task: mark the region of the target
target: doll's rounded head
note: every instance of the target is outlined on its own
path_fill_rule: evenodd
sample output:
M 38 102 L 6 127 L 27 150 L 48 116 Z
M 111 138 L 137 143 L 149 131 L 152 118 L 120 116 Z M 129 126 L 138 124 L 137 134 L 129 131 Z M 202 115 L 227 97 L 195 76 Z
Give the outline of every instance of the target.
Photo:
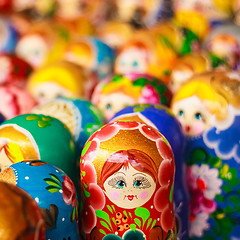
M 31 75 L 28 81 L 27 87 L 30 93 L 34 96 L 37 101 L 41 103 L 45 101 L 53 99 L 60 96 L 67 97 L 85 97 L 85 93 L 86 77 L 83 69 L 79 67 L 72 63 L 61 61 L 63 62 L 57 62 L 53 64 L 47 65 L 34 71 Z
M 192 136 L 199 135 L 206 129 L 212 125 L 211 120 L 212 116 L 215 116 L 217 120 L 222 121 L 227 118 L 228 114 L 228 106 L 231 105 L 236 108 L 239 108 L 240 102 L 240 93 L 239 95 L 240 84 L 239 80 L 230 78 L 227 72 L 210 72 L 197 75 L 193 77 L 185 84 L 180 88 L 174 97 L 172 101 L 172 109 L 174 113 L 177 117 L 181 123 L 186 134 Z

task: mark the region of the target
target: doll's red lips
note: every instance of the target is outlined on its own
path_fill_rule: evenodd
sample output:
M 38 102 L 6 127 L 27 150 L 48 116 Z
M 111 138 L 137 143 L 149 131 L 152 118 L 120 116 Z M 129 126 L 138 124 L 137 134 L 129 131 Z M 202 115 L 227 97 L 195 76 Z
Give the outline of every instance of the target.
M 125 195 L 125 199 L 127 197 L 129 201 L 132 201 L 134 198 L 135 196 L 137 199 L 137 196 L 131 195 Z

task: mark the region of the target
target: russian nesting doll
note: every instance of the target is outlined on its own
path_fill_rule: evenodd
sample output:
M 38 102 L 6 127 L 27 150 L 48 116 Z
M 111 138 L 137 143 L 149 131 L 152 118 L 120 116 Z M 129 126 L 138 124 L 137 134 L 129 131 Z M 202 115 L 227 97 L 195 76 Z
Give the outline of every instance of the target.
M 83 235 L 86 235 L 87 239 L 97 239 L 101 240 L 114 239 L 176 239 L 176 227 L 173 203 L 173 195 L 175 167 L 174 156 L 171 148 L 164 136 L 155 129 L 146 124 L 134 121 L 118 121 L 116 122 L 107 124 L 92 135 L 87 142 L 81 156 L 80 168 L 82 200 L 81 227 Z
M 182 86 L 173 98 L 172 107 L 173 111 L 182 124 L 187 137 L 186 159 L 187 169 L 186 180 L 190 196 L 190 228 L 189 235 L 191 239 L 239 239 L 240 234 L 239 223 L 240 211 L 238 198 L 240 193 L 240 169 L 239 165 L 240 159 L 239 155 L 240 125 L 240 82 L 235 73 L 230 72 L 211 72 L 194 76 L 189 82 Z

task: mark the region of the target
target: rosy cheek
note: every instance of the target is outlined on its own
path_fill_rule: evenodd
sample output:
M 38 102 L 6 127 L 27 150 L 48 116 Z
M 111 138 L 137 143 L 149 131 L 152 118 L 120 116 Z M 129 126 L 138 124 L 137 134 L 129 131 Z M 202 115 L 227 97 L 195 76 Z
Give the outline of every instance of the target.
M 121 197 L 120 196 L 119 192 L 115 191 L 112 191 L 110 194 L 111 201 L 112 200 L 117 200 Z
M 140 199 L 144 200 L 148 198 L 148 192 L 146 191 L 142 191 L 139 196 L 140 198 Z
M 205 126 L 203 122 L 197 122 L 195 123 L 194 123 L 192 127 L 193 129 L 194 134 L 199 135 L 197 134 L 201 134 L 205 129 Z

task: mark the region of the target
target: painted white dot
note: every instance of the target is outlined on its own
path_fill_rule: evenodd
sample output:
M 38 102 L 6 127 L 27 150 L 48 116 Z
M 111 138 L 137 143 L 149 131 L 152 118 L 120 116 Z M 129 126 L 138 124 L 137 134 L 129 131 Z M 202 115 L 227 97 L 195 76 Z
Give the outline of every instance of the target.
M 85 211 L 85 215 L 88 215 L 87 211 L 86 213 Z
M 29 180 L 29 177 L 27 176 L 24 178 L 27 180 Z
M 65 221 L 65 218 L 62 218 L 62 221 Z
M 39 203 L 39 199 L 40 198 L 36 197 L 35 200 L 38 204 Z
M 153 205 L 152 204 L 150 208 L 153 209 Z
M 56 172 L 59 172 L 57 169 Z
M 60 189 L 59 192 L 62 193 L 63 193 L 62 189 Z
M 157 221 L 160 221 L 160 218 L 157 218 Z
M 31 163 L 29 162 L 25 163 L 28 165 Z
M 115 232 L 115 235 L 118 235 L 118 232 Z

